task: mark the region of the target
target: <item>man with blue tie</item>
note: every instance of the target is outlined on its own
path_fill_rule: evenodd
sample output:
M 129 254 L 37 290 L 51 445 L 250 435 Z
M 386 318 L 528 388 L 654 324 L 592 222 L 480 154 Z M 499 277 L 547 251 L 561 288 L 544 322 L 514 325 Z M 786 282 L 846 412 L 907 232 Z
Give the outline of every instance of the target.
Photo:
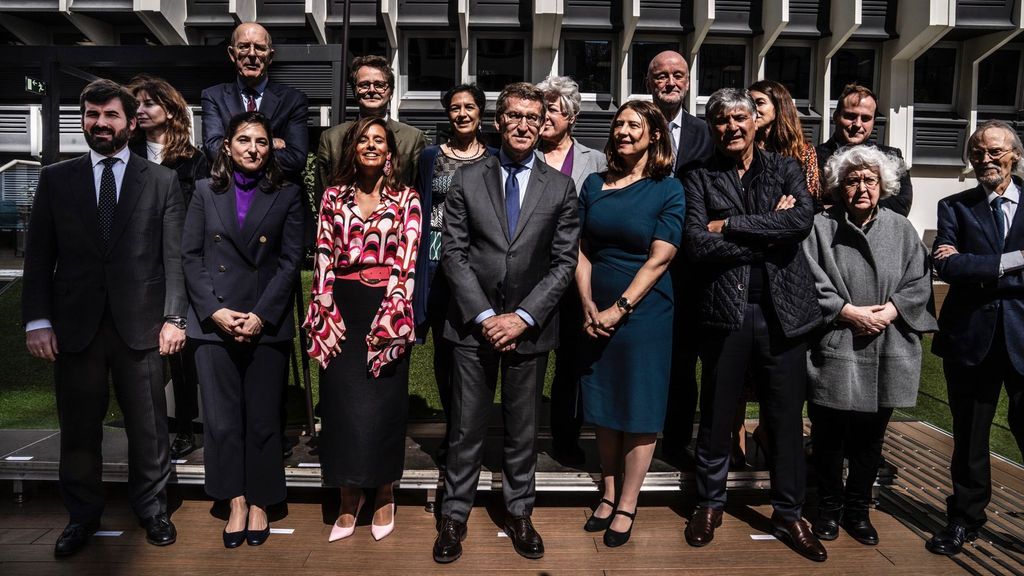
M 939 277 L 950 285 L 939 318 L 939 332 L 934 338 L 933 352 L 942 357 L 953 421 L 954 447 L 951 468 L 953 492 L 947 499 L 947 526 L 927 541 L 927 548 L 935 554 L 952 555 L 960 552 L 964 544 L 975 539 L 986 520 L 985 508 L 991 499 L 989 432 L 1003 385 L 1009 396 L 1008 424 L 1022 452 L 1024 447 L 1024 308 L 1024 211 L 1018 209 L 1024 182 L 1012 173 L 1020 171 L 1024 149 L 1014 129 L 1004 121 L 993 120 L 982 123 L 968 141 L 968 154 L 979 185 L 938 202 L 938 229 L 934 251 L 935 267 Z
M 451 563 L 460 557 L 481 468 L 486 432 L 499 373 L 502 381 L 501 400 L 504 429 L 502 489 L 508 515 L 504 527 L 517 553 L 532 560 L 544 556 L 543 541 L 530 522 L 535 493 L 537 410 L 546 370 L 548 352 L 558 344 L 558 303 L 576 268 L 579 228 L 576 191 L 572 179 L 536 160 L 534 150 L 545 115 L 545 95 L 530 83 L 515 83 L 504 88 L 497 101 L 495 123 L 503 141 L 498 155 L 456 170 L 446 199 L 441 264 L 453 291 L 443 337 L 455 344 L 452 383 L 453 401 L 441 526 L 432 554 L 438 563 Z

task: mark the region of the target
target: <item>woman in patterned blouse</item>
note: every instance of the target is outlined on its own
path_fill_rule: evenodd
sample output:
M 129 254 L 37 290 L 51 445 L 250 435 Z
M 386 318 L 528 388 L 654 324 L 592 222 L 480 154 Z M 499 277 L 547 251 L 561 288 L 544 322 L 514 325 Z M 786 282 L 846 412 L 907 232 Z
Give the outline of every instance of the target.
M 416 257 L 421 233 L 421 210 L 418 192 L 397 182 L 400 169 L 395 139 L 382 118 L 363 118 L 347 133 L 331 186 L 324 193 L 320 210 L 311 301 L 304 326 L 311 335 L 308 353 L 321 365 L 320 394 L 322 424 L 320 461 L 325 485 L 341 487 L 341 511 L 328 540 L 333 541 L 352 535 L 366 488 L 376 488 L 372 534 L 377 541 L 391 533 L 394 525 L 393 485 L 403 474 L 408 400 L 408 352 L 415 338 L 412 304 Z

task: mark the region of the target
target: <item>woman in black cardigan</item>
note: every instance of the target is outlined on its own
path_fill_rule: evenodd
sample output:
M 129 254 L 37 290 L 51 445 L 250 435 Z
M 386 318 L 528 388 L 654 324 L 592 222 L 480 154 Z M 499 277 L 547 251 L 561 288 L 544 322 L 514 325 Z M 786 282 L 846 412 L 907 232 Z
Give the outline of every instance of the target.
M 288 358 L 295 329 L 289 307 L 303 250 L 303 218 L 298 185 L 283 182 L 272 148 L 273 137 L 268 119 L 258 112 L 245 112 L 231 119 L 223 147 L 213 167 L 211 179 L 199 181 L 188 210 L 182 242 L 182 260 L 190 301 L 187 335 L 195 344 L 196 368 L 203 385 L 205 489 L 215 499 L 230 500 L 231 514 L 223 536 L 225 547 L 234 548 L 246 541 L 251 545 L 261 545 L 270 533 L 265 507 L 283 501 L 286 495 L 280 431 L 280 400 L 287 377 Z

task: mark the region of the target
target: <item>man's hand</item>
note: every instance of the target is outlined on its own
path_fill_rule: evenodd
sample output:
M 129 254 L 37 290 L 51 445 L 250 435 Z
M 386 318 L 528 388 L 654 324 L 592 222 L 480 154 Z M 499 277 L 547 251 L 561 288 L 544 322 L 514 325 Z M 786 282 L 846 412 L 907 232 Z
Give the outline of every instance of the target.
M 516 313 L 507 313 L 486 319 L 481 325 L 484 337 L 499 351 L 509 351 L 508 346 L 513 345 L 513 350 L 515 342 L 525 331 L 528 327 L 525 321 Z
M 32 356 L 54 362 L 58 353 L 57 340 L 54 332 L 52 328 L 41 328 L 26 332 L 26 345 L 28 350 Z
M 725 219 L 721 220 L 715 220 L 708 223 L 707 228 L 709 232 L 714 233 L 721 233 L 724 227 Z
M 278 150 L 286 148 L 286 144 L 284 140 L 280 138 L 273 138 L 273 149 Z
M 878 334 L 889 325 L 879 314 L 887 307 L 883 305 L 855 306 L 847 303 L 839 313 L 839 319 L 844 322 L 851 325 L 855 335 L 873 335 Z
M 175 354 L 179 352 L 183 349 L 185 341 L 185 330 L 165 322 L 163 325 L 159 334 L 159 352 L 162 356 Z
M 933 254 L 934 259 L 939 260 L 943 260 L 947 258 L 952 255 L 958 254 L 957 250 L 954 246 L 946 244 L 942 244 L 936 248 Z
M 221 308 L 211 315 L 212 320 L 221 331 L 231 336 L 236 336 L 240 335 L 238 330 L 246 321 L 248 314 L 238 312 L 225 308 Z
M 774 210 L 779 211 L 787 210 L 795 207 L 796 201 L 794 196 L 790 195 L 783 195 L 780 199 L 776 206 Z

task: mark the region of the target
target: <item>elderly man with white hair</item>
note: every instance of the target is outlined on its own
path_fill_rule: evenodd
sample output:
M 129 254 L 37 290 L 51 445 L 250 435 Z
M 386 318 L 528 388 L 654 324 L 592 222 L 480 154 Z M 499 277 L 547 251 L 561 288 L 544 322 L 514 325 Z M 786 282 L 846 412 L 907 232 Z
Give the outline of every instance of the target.
M 816 216 L 811 234 L 803 244 L 815 281 L 818 302 L 826 325 L 812 337 L 808 356 L 809 414 L 812 424 L 813 457 L 819 496 L 819 515 L 812 528 L 822 540 L 836 540 L 840 524 L 854 539 L 866 545 L 876 545 L 880 539 L 868 516 L 872 488 L 880 460 L 885 431 L 894 409 L 915 406 L 921 370 L 921 334 L 938 329 L 931 307 L 931 279 L 928 253 L 911 222 L 879 202 L 900 192 L 900 179 L 905 170 L 902 160 L 870 145 L 841 148 L 825 164 L 825 189 L 832 197 L 830 209 Z M 843 481 L 844 458 L 849 462 L 847 479 Z
M 934 249 L 935 267 L 939 277 L 950 285 L 942 310 L 932 351 L 942 357 L 953 421 L 954 447 L 951 468 L 953 492 L 947 499 L 947 526 L 927 542 L 927 548 L 935 554 L 952 555 L 959 552 L 964 544 L 976 538 L 986 520 L 985 509 L 991 498 L 989 431 L 1004 384 L 1009 398 L 1008 423 L 1020 448 L 1024 451 L 1024 315 L 1024 217 L 1019 209 L 1022 181 L 1014 172 L 1021 172 L 1024 150 L 1014 129 L 1004 121 L 992 120 L 982 123 L 967 142 L 968 155 L 979 185 L 941 200 L 938 205 L 938 230 Z

